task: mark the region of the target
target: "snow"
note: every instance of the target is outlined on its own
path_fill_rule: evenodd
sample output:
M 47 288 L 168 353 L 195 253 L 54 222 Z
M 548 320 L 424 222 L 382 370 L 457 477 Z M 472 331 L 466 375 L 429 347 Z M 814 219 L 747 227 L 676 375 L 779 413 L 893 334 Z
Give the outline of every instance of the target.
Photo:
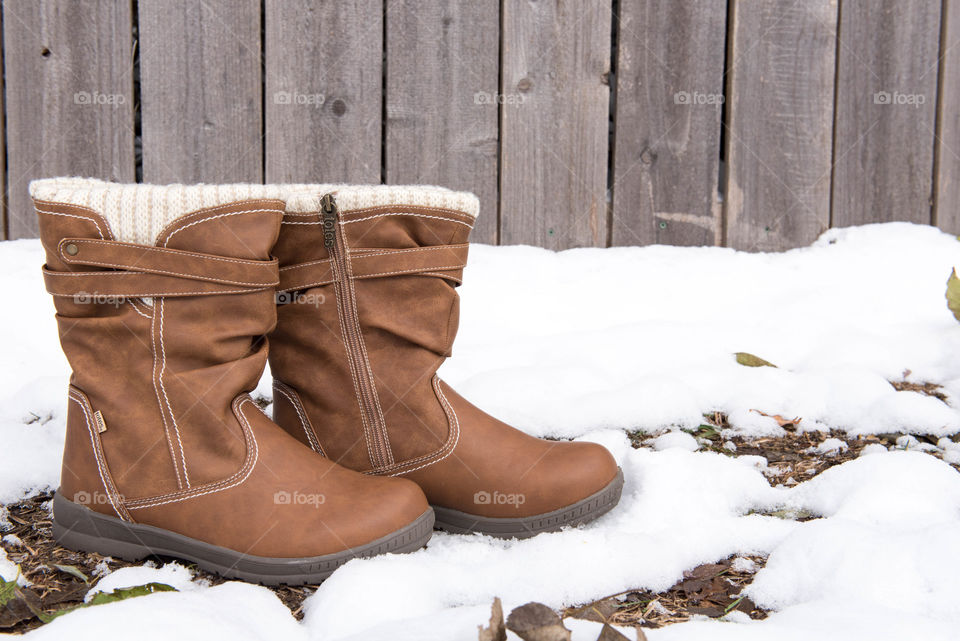
M 103 592 L 108 593 L 118 589 L 140 586 L 153 582 L 162 583 L 181 591 L 195 590 L 204 587 L 193 580 L 193 572 L 181 563 L 165 563 L 161 568 L 156 568 L 151 565 L 121 568 L 114 571 L 98 581 L 94 587 L 90 589 L 84 600 L 89 602 L 96 593 Z
M 699 449 L 699 445 L 696 439 L 688 433 L 681 431 L 669 431 L 652 440 L 651 444 L 654 449 L 659 451 L 674 448 L 684 449 L 688 451 L 695 451 Z
M 147 641 L 168 641 L 172 639 L 207 641 L 211 639 L 307 640 L 307 632 L 291 617 L 288 609 L 268 588 L 237 582 L 229 582 L 218 586 L 178 592 L 161 592 L 108 604 L 82 608 L 58 618 L 25 636 L 33 641 L 48 639 L 58 641 L 67 638 L 74 640 L 135 639 Z
M 894 223 L 828 231 L 811 247 L 778 254 L 747 254 L 726 249 L 665 247 L 585 249 L 556 253 L 534 248 L 473 246 L 462 297 L 460 337 L 441 375 L 472 401 L 532 434 L 589 440 L 607 445 L 625 471 L 623 502 L 609 514 L 586 527 L 515 542 L 437 533 L 427 548 L 416 553 L 349 562 L 306 600 L 301 624 L 267 588 L 235 582 L 212 586 L 193 580 L 189 569 L 179 564 L 121 569 L 99 578 L 98 590 L 160 581 L 179 589 L 69 613 L 27 636 L 43 638 L 246 639 L 475 639 L 477 626 L 487 622 L 493 596 L 501 596 L 506 611 L 533 599 L 558 609 L 633 588 L 659 590 L 670 587 L 688 569 L 735 555 L 738 569 L 757 572 L 746 594 L 774 613 L 762 622 L 733 613 L 722 621 L 696 620 L 646 632 L 651 641 L 718 639 L 955 639 L 960 620 L 960 474 L 932 454 L 960 463 L 960 446 L 949 437 L 960 432 L 960 326 L 947 309 L 942 293 L 960 249 L 957 239 L 926 226 Z M 0 242 L 0 262 L 10 305 L 0 320 L 0 431 L 0 502 L 10 502 L 57 484 L 66 404 L 67 365 L 57 343 L 52 305 L 40 278 L 41 251 L 38 241 Z M 859 457 L 788 487 L 770 487 L 763 457 L 734 455 L 733 435 L 780 435 L 777 415 L 825 433 L 817 451 L 824 456 L 844 449 L 825 432 L 902 434 L 892 451 L 873 443 Z M 726 455 L 705 450 L 691 433 L 714 410 L 728 415 Z M 888 380 L 940 383 L 948 402 L 911 391 L 896 391 Z M 568 621 L 576 640 L 596 639 L 598 624 Z M 749 352 L 778 366 L 751 368 L 736 363 L 735 352 Z M 643 431 L 648 448 L 632 448 L 625 431 Z M 803 523 L 772 515 L 792 512 L 819 516 Z M 12 579 L 17 568 L 0 556 L 0 575 Z M 745 556 L 768 557 L 759 570 Z M 257 390 L 269 397 L 268 379 Z
M 849 449 L 849 448 L 846 442 L 834 437 L 832 437 L 825 440 L 815 447 L 810 449 L 810 451 L 826 456 L 834 456 Z
M 884 453 L 888 451 L 886 447 L 881 444 L 877 443 L 872 443 L 863 447 L 863 448 L 860 452 L 860 456 L 865 456 L 878 453 Z
M 756 569 L 756 562 L 751 559 L 744 557 L 737 557 L 732 560 L 731 567 L 734 572 L 740 572 L 753 573 Z
M 17 584 L 22 586 L 29 584 L 28 580 L 21 574 L 18 566 L 9 559 L 5 550 L 0 549 L 0 578 L 7 582 L 15 580 Z

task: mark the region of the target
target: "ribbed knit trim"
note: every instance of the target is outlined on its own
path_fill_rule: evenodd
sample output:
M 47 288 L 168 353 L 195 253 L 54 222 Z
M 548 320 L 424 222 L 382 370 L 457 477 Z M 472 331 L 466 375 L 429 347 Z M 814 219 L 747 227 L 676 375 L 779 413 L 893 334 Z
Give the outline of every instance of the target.
M 303 213 L 318 210 L 320 197 L 328 193 L 335 193 L 339 208 L 344 212 L 378 206 L 402 205 L 440 208 L 458 211 L 475 218 L 479 210 L 479 201 L 473 193 L 453 191 L 442 187 L 413 185 L 280 184 L 172 185 L 122 184 L 76 177 L 33 180 L 28 188 L 34 200 L 64 203 L 91 208 L 103 216 L 117 239 L 140 244 L 154 244 L 161 231 L 177 218 L 197 210 L 252 199 L 278 199 L 286 201 L 286 211 Z

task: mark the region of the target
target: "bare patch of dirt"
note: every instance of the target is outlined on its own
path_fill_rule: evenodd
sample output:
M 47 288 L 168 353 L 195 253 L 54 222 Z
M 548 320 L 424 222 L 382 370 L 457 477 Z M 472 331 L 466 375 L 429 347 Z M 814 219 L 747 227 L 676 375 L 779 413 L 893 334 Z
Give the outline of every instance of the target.
M 621 626 L 637 626 L 656 628 L 688 620 L 697 614 L 717 619 L 735 611 L 745 613 L 753 619 L 764 619 L 768 613 L 754 604 L 749 598 L 738 595 L 752 580 L 753 574 L 763 566 L 765 558 L 750 555 L 735 563 L 732 557 L 714 564 L 705 564 L 684 573 L 684 578 L 667 590 L 660 592 L 645 590 L 633 590 L 610 596 L 585 605 L 566 609 L 562 616 L 590 620 Z
M 948 397 L 942 391 L 942 386 L 938 384 L 930 382 L 913 382 L 905 380 L 899 381 L 890 381 L 891 385 L 898 391 L 912 391 L 927 395 L 936 398 L 942 402 L 946 403 Z M 904 373 L 909 375 L 909 372 Z

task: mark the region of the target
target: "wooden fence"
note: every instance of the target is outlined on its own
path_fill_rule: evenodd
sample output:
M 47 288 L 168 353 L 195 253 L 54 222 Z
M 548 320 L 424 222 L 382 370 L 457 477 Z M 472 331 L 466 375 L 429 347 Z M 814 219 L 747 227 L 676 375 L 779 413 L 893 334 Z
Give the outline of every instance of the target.
M 3 0 L 4 220 L 6 238 L 30 237 L 37 232 L 25 185 L 34 177 L 69 174 L 151 182 L 290 181 L 428 183 L 475 191 L 483 202 L 474 242 L 534 244 L 551 248 L 640 244 L 721 245 L 753 250 L 777 250 L 807 244 L 828 227 L 896 220 L 935 224 L 956 234 L 960 226 L 960 0 L 343 0 Z

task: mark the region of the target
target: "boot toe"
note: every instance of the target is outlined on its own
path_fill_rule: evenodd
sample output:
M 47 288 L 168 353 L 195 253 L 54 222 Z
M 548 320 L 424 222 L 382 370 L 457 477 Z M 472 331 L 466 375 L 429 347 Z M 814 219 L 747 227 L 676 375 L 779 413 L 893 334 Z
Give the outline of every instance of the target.
M 416 521 L 431 509 L 423 492 L 417 484 L 406 479 L 390 477 L 367 477 L 369 481 L 365 490 L 373 506 L 362 513 L 362 520 L 364 524 L 364 537 L 369 542 L 388 536 Z
M 613 482 L 618 476 L 619 468 L 614 458 L 606 448 L 599 444 L 588 442 L 569 442 L 557 445 L 544 460 L 552 471 L 551 491 L 555 497 L 555 509 L 574 504 L 601 491 Z

